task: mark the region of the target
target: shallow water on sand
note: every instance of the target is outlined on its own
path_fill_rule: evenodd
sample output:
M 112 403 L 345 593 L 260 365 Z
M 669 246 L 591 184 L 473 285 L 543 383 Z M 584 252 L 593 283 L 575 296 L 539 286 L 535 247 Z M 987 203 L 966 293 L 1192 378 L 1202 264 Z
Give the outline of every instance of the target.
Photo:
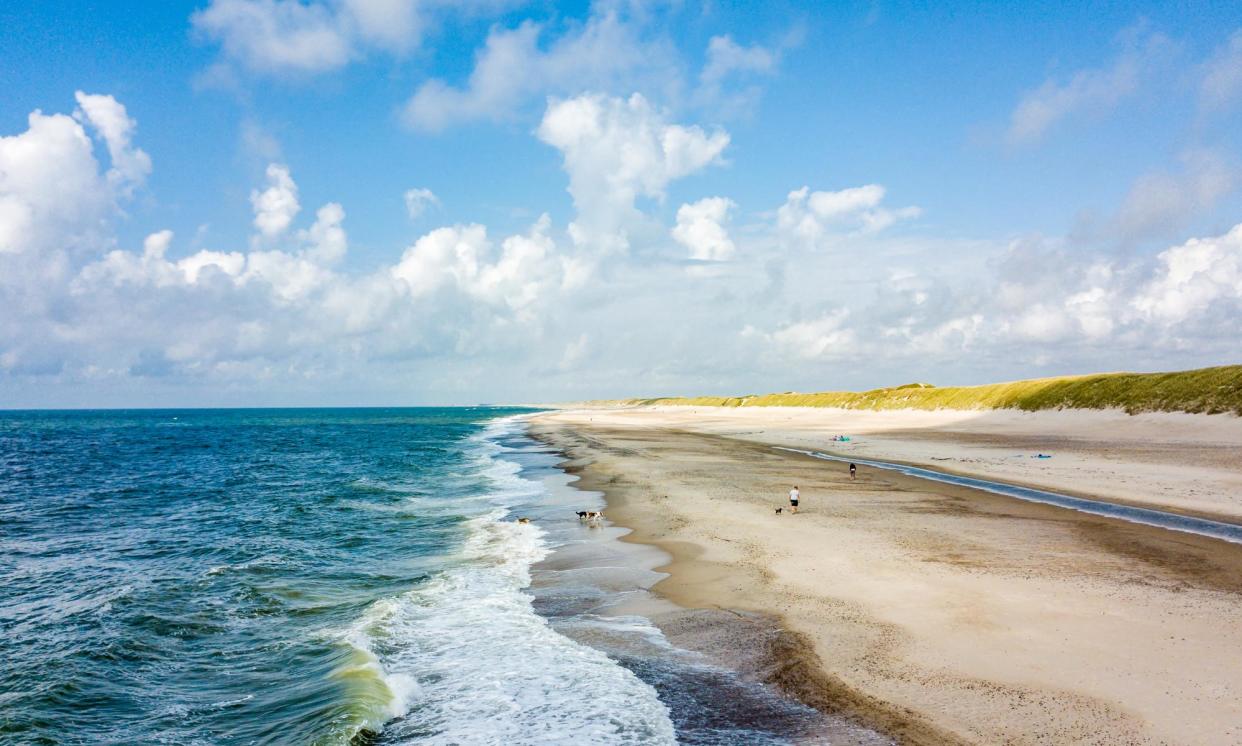
M 888 738 L 807 707 L 720 662 L 720 657 L 699 653 L 694 634 L 685 634 L 679 644 L 671 643 L 660 627 L 709 627 L 713 631 L 708 644 L 724 638 L 753 641 L 753 622 L 733 621 L 730 614 L 705 614 L 684 610 L 652 594 L 650 588 L 665 576 L 654 569 L 668 562 L 668 556 L 653 547 L 620 541 L 630 531 L 607 524 L 596 527 L 582 524 L 574 515 L 577 510 L 602 510 L 605 506 L 601 493 L 575 489 L 572 478 L 555 466 L 562 458 L 547 447 L 520 435 L 508 443 L 513 450 L 504 457 L 521 464 L 523 477 L 540 480 L 548 496 L 529 514 L 544 528 L 552 553 L 532 569 L 535 608 L 559 633 L 604 652 L 654 688 L 669 710 L 679 744 L 834 744 L 838 746 L 893 743 Z M 734 624 L 738 629 L 720 630 L 720 626 Z
M 884 470 L 893 471 L 926 480 L 967 487 L 1026 501 L 1047 504 L 1095 515 L 1171 530 L 1184 532 L 1242 544 L 1242 525 L 1164 511 L 1072 496 L 1045 490 L 949 473 L 911 465 L 827 454 L 821 452 L 782 447 L 776 449 L 808 455 L 818 459 L 844 463 L 849 462 Z

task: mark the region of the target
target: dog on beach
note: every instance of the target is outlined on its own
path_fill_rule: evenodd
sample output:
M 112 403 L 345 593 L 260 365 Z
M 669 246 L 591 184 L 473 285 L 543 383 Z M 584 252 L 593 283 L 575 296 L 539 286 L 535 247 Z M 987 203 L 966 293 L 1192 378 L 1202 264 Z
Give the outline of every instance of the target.
M 526 517 L 521 517 L 516 521 L 520 524 L 529 524 L 530 522 L 530 518 Z
M 776 507 L 775 510 L 775 514 L 777 515 L 781 515 L 783 511 L 783 507 Z
M 580 521 L 588 523 L 592 522 L 596 522 L 604 518 L 604 514 L 599 511 L 577 511 L 576 514 Z

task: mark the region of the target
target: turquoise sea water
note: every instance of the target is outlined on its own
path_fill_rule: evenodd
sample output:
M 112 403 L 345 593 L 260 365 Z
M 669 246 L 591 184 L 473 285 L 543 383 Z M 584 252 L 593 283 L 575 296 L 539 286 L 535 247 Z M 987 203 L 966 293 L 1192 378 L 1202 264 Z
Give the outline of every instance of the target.
M 569 490 L 554 453 L 524 436 L 518 410 L 472 409 L 0 412 L 0 744 L 302 744 L 811 743 L 822 716 L 671 647 L 644 618 L 606 616 L 600 611 L 631 590 L 603 570 L 563 568 L 531 590 L 531 569 L 552 553 L 580 545 L 599 558 L 604 532 L 591 533 L 572 516 L 573 508 L 599 508 L 598 497 Z
M 28 742 L 341 742 L 401 711 L 402 682 L 384 680 L 358 626 L 371 605 L 425 583 L 457 551 L 469 532 L 469 522 L 501 506 L 468 439 L 493 412 L 484 410 L 208 411 L 9 413 L 0 418 L 0 575 L 0 661 L 0 732 Z

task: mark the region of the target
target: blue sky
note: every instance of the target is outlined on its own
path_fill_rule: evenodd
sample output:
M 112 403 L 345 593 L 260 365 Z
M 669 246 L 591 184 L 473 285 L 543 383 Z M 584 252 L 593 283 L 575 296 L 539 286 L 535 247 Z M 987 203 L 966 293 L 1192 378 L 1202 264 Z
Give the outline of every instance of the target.
M 1165 369 L 1238 361 L 1242 278 L 1242 9 L 1235 4 L 898 5 L 881 3 L 405 3 L 392 0 L 209 0 L 145 5 L 123 12 L 103 3 L 5 3 L 0 14 L 0 340 L 0 406 L 65 406 L 439 403 L 876 386 L 919 380 L 952 383 L 1107 369 Z M 52 118 L 45 132 L 27 123 L 32 111 Z

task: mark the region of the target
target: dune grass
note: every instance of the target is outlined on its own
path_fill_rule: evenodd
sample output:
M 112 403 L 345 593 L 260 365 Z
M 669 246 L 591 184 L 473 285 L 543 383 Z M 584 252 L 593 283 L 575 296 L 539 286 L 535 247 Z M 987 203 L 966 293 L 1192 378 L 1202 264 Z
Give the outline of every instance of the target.
M 673 397 L 624 400 L 626 405 L 675 405 L 741 407 L 770 406 L 829 407 L 852 409 L 1016 409 L 1030 411 L 1054 409 L 1121 409 L 1131 414 L 1144 412 L 1231 413 L 1242 416 L 1242 364 L 1168 373 L 1111 373 L 1036 379 L 965 387 L 938 387 L 920 383 L 861 392 L 786 393 L 729 397 Z

